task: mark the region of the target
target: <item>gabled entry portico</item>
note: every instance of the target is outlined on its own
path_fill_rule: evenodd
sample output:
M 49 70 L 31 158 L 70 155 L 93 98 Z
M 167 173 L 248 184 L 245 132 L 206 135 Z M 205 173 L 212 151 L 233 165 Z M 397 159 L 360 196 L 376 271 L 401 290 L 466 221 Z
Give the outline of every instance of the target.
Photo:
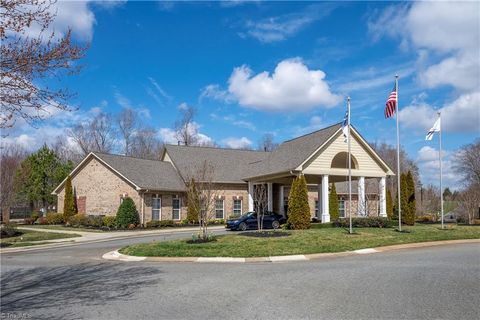
M 330 222 L 329 201 L 330 184 L 348 181 L 348 160 L 347 147 L 341 132 L 341 127 L 337 126 L 336 130 L 332 131 L 330 135 L 321 135 L 323 130 L 284 143 L 262 163 L 256 165 L 263 168 L 264 173 L 268 169 L 273 170 L 278 163 L 278 168 L 283 170 L 264 175 L 248 178 L 249 188 L 249 209 L 254 210 L 253 185 L 263 183 L 268 185 L 267 192 L 269 210 L 275 210 L 282 214 L 286 214 L 284 209 L 287 196 L 286 190 L 290 188 L 293 179 L 300 174 L 304 175 L 309 186 L 316 186 L 317 197 L 316 195 L 317 210 L 312 210 L 323 223 Z M 377 186 L 378 202 L 378 210 L 377 215 L 386 216 L 385 178 L 389 175 L 394 175 L 392 171 L 352 126 L 351 131 L 352 138 L 351 155 L 352 181 L 356 182 L 357 190 L 351 192 L 357 194 L 357 204 L 355 209 L 351 203 L 354 215 L 360 216 L 373 215 L 367 207 L 365 188 L 366 179 L 372 184 L 372 177 Z M 275 156 L 287 156 L 288 151 L 292 152 L 292 157 L 297 159 L 297 165 L 289 168 L 275 159 Z M 295 152 L 296 146 L 305 148 L 310 147 L 311 153 L 303 153 L 303 159 L 299 159 Z

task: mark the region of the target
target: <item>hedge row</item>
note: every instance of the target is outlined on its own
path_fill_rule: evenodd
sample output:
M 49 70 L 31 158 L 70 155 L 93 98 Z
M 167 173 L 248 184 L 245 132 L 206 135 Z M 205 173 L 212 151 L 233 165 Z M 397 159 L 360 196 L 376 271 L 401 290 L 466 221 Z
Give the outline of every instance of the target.
M 394 226 L 394 222 L 388 219 L 389 218 L 379 217 L 364 217 L 360 218 L 352 218 L 352 226 L 355 227 L 370 227 L 385 228 L 392 227 Z M 349 219 L 339 219 L 334 222 L 335 227 L 349 228 Z

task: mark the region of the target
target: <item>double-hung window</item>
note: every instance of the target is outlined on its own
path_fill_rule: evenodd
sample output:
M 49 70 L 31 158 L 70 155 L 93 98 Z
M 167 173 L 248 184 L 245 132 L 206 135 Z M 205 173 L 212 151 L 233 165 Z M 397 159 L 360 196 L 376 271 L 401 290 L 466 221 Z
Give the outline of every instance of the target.
M 341 199 L 339 201 L 339 217 L 344 218 L 345 218 L 345 200 Z
M 241 215 L 242 213 L 242 200 L 240 199 L 234 199 L 233 202 L 233 214 L 236 215 Z
M 152 196 L 152 220 L 160 220 L 161 216 L 161 197 L 157 194 L 156 194 Z
M 215 202 L 215 218 L 218 219 L 224 219 L 224 200 L 222 199 L 217 199 Z
M 172 199 L 172 219 L 175 220 L 180 220 L 180 198 L 177 197 Z

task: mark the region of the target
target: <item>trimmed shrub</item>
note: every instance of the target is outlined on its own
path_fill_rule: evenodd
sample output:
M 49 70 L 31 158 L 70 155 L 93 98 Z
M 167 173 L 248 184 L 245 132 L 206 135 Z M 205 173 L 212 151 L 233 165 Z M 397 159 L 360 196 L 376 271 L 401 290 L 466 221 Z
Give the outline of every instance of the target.
M 414 225 L 415 221 L 416 211 L 415 186 L 415 183 L 411 171 L 408 171 L 408 172 L 405 177 L 406 183 L 406 189 L 407 195 L 406 193 L 407 198 L 406 209 L 405 214 L 404 223 L 408 225 Z
M 103 225 L 103 217 L 101 216 L 91 215 L 87 217 L 85 222 L 85 226 L 96 228 L 101 228 Z
M 173 220 L 153 220 L 146 223 L 147 228 L 157 228 L 168 227 L 172 227 L 176 226 L 176 225 Z
M 199 193 L 196 188 L 196 183 L 194 179 L 192 178 L 190 183 L 188 187 L 189 189 L 187 195 L 188 199 L 187 200 L 187 215 L 186 220 L 190 223 L 194 224 L 198 224 L 199 220 L 198 221 L 199 214 L 198 209 L 199 197 Z
M 116 217 L 114 216 L 105 216 L 102 218 L 103 222 L 103 226 L 109 229 L 112 229 L 116 227 Z
M 46 223 L 49 224 L 53 225 L 56 224 L 63 224 L 64 222 L 64 215 L 61 213 L 57 213 L 51 212 L 46 214 Z
M 427 214 L 425 215 L 421 215 L 416 217 L 416 221 L 418 222 L 427 223 L 434 223 L 438 220 L 437 219 L 436 215 L 433 215 Z
M 79 213 L 72 216 L 68 218 L 67 224 L 73 227 L 78 227 L 83 226 L 85 225 L 87 221 L 87 217 L 83 214 Z
M 386 195 L 386 209 L 387 217 L 390 219 L 394 218 L 393 217 L 393 201 L 392 196 L 390 190 L 387 190 Z
M 333 221 L 339 219 L 339 206 L 338 197 L 336 191 L 335 183 L 332 183 L 332 186 L 330 190 L 329 197 L 329 209 L 330 219 Z
M 24 219 L 23 223 L 27 225 L 32 225 L 36 222 L 35 221 L 33 218 L 29 217 L 28 217 Z
M 64 204 L 63 213 L 64 217 L 64 221 L 67 221 L 69 217 L 70 217 L 76 214 L 74 197 L 73 192 L 71 177 L 69 176 L 68 175 L 65 185 L 65 191 Z
M 288 203 L 288 224 L 289 228 L 294 229 L 308 229 L 310 226 L 310 210 L 308 202 L 308 191 L 305 177 L 301 175 L 292 181 L 292 185 Z
M 0 236 L 3 238 L 11 237 L 15 236 L 19 233 L 17 230 L 17 226 L 14 224 L 5 224 L 0 226 Z
M 131 225 L 137 225 L 139 222 L 139 216 L 134 201 L 129 197 L 125 197 L 122 202 L 118 209 L 116 216 L 116 221 L 117 227 L 122 228 L 127 228 Z
M 387 218 L 383 217 L 366 217 L 362 218 L 352 218 L 352 227 L 367 227 L 386 228 L 391 227 L 393 226 L 393 222 Z M 335 227 L 349 228 L 349 219 L 339 219 L 334 222 Z
M 45 217 L 41 217 L 37 219 L 36 223 L 39 225 L 47 225 L 48 223 L 47 218 Z M 63 219 L 63 216 L 62 217 Z
M 34 222 L 37 221 L 37 220 L 40 216 L 38 212 L 34 212 L 31 214 L 31 218 L 32 218 Z
M 225 223 L 225 220 L 223 219 L 212 219 L 214 220 L 209 220 L 208 224 L 211 225 L 221 225 Z

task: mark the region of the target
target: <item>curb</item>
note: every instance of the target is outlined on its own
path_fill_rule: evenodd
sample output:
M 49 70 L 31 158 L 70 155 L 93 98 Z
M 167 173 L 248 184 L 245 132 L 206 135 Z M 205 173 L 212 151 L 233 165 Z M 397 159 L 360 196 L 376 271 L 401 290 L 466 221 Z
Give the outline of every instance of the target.
M 380 247 L 360 249 L 352 251 L 348 251 L 332 253 L 320 253 L 301 255 L 269 256 L 269 257 L 183 257 L 140 257 L 121 254 L 118 250 L 107 252 L 101 257 L 106 260 L 129 262 L 168 262 L 219 263 L 260 263 L 269 262 L 273 263 L 284 262 L 293 262 L 315 260 L 329 258 L 371 254 L 408 249 L 412 249 L 438 246 L 443 245 L 480 243 L 480 239 L 465 239 L 463 240 L 447 240 L 424 242 L 404 244 L 384 246 Z

